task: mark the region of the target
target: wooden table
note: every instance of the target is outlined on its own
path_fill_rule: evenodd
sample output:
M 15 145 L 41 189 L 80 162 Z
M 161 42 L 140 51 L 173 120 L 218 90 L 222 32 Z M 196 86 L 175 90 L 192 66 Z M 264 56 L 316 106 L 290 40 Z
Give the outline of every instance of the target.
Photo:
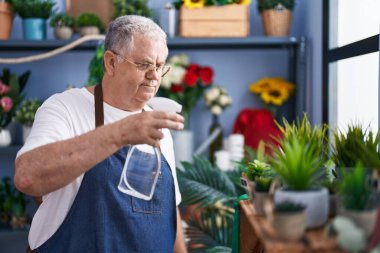
M 257 253 L 261 252 L 272 253 L 301 253 L 308 252 L 315 253 L 313 252 L 324 253 L 343 253 L 344 251 L 340 250 L 337 245 L 336 240 L 332 238 L 328 238 L 324 235 L 323 228 L 310 230 L 307 230 L 303 238 L 299 241 L 288 241 L 279 239 L 276 235 L 276 233 L 268 220 L 263 216 L 256 215 L 255 212 L 254 207 L 250 200 L 240 201 L 241 214 L 240 212 L 240 253 Z

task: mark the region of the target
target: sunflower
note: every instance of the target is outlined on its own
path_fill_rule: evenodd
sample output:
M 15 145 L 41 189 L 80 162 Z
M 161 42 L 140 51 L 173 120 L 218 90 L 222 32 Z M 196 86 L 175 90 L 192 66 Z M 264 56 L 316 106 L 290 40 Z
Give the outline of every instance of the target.
M 184 5 L 185 7 L 190 9 L 195 8 L 200 8 L 204 7 L 205 3 L 205 0 L 184 0 Z
M 250 91 L 254 93 L 259 94 L 263 92 L 268 90 L 271 86 L 270 78 L 263 78 L 258 81 L 250 85 Z
M 289 97 L 289 93 L 287 90 L 283 89 L 272 88 L 264 92 L 262 92 L 260 96 L 264 103 L 269 104 L 271 104 L 279 106 L 283 104 Z
M 235 3 L 242 5 L 249 5 L 251 2 L 251 0 L 234 0 Z

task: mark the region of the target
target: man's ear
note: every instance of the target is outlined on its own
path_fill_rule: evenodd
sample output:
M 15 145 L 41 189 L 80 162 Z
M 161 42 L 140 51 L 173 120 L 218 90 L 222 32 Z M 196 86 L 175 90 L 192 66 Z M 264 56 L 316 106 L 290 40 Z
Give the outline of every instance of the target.
M 111 52 L 107 50 L 104 54 L 103 59 L 104 63 L 104 70 L 105 74 L 107 74 L 111 76 L 113 76 L 115 71 L 116 56 Z

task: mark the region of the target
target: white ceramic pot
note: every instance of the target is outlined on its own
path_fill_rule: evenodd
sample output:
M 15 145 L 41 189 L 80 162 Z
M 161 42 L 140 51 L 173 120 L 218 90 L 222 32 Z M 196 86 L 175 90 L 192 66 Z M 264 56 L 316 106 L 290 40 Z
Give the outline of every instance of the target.
M 181 131 L 172 131 L 173 141 L 174 150 L 176 163 L 176 167 L 181 167 L 181 161 L 193 162 L 192 161 L 193 151 L 193 132 L 188 130 L 183 130 Z
M 327 188 L 323 188 L 318 190 L 303 191 L 299 192 L 295 191 L 289 191 L 281 189 L 277 190 L 274 195 L 274 200 L 275 204 L 281 203 L 287 201 L 295 203 L 303 204 L 306 208 L 306 228 L 312 228 L 319 227 L 325 224 L 327 220 L 329 212 L 329 194 Z
M 99 28 L 95 26 L 90 26 L 86 27 L 81 27 L 79 31 L 79 32 L 81 36 L 90 35 L 95 35 L 100 33 Z
M 27 126 L 23 125 L 22 127 L 23 131 L 23 142 L 25 143 L 26 140 L 30 134 L 32 128 L 31 126 Z
M 10 145 L 11 143 L 11 135 L 9 130 L 7 129 L 0 129 L 0 147 L 5 147 Z
M 372 210 L 359 211 L 343 210 L 342 209 L 341 215 L 351 219 L 359 228 L 363 229 L 364 233 L 368 239 L 371 236 L 374 230 L 376 222 L 377 214 L 378 209 L 376 208 Z
M 54 34 L 55 38 L 59 39 L 66 40 L 71 38 L 73 34 L 73 30 L 69 27 L 55 27 L 54 30 Z

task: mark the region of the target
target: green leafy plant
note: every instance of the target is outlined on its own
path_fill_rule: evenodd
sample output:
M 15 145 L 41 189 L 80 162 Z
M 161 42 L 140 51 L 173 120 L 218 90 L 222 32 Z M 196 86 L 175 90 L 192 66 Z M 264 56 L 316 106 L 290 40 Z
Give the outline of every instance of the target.
M 89 66 L 89 75 L 87 84 L 90 85 L 95 85 L 100 83 L 102 79 L 104 71 L 103 68 L 103 60 L 104 48 L 104 44 L 101 44 L 97 49 L 94 56 L 91 60 Z
M 342 170 L 343 176 L 339 184 L 339 191 L 343 205 L 346 210 L 354 210 L 359 211 L 371 209 L 375 208 L 375 203 L 373 200 L 374 188 L 370 178 L 366 172 L 362 164 L 358 163 L 352 171 L 345 169 Z
M 324 162 L 321 158 L 321 153 L 322 151 L 318 145 L 318 143 L 314 138 L 309 141 L 301 136 L 294 135 L 283 139 L 280 149 L 274 149 L 274 156 L 272 160 L 272 165 L 274 170 L 280 177 L 287 190 L 304 191 L 317 187 L 324 176 L 325 170 L 322 169 Z
M 196 205 L 198 209 L 197 213 L 201 213 L 199 219 L 195 218 L 190 221 L 186 233 L 189 239 L 189 247 L 192 252 L 205 252 L 206 249 L 210 249 L 217 246 L 223 246 L 227 247 L 231 246 L 233 217 L 234 212 L 233 201 L 241 194 L 245 192 L 243 188 L 234 183 L 240 176 L 239 172 L 228 174 L 213 166 L 206 158 L 194 156 L 194 163 L 182 162 L 184 170 L 178 170 L 178 178 L 182 199 L 182 204 L 186 206 L 191 205 Z
M 55 27 L 70 27 L 70 28 L 74 27 L 75 19 L 69 15 L 65 13 L 61 12 L 63 13 L 58 13 L 53 15 L 50 21 L 50 26 L 54 28 Z
M 4 177 L 0 182 L 0 211 L 2 227 L 3 226 L 9 227 L 10 217 L 13 215 L 18 216 L 25 215 L 27 202 L 28 202 L 24 194 L 20 192 L 13 186 L 9 177 Z
M 247 175 L 248 179 L 255 182 L 255 190 L 259 192 L 269 192 L 270 187 L 273 180 L 274 180 L 275 176 L 274 170 L 271 168 L 270 164 L 263 162 L 258 161 L 260 160 L 255 160 L 252 162 L 248 163 L 248 168 Z
M 320 153 L 322 161 L 323 159 L 326 164 L 329 160 L 329 141 L 327 135 L 328 126 L 325 123 L 321 126 L 312 126 L 308 118 L 305 112 L 301 121 L 297 118 L 296 122 L 290 123 L 283 117 L 283 126 L 277 123 L 277 125 L 282 133 L 284 139 L 292 138 L 290 136 L 299 136 L 307 142 L 315 142 L 318 147 L 322 152 Z M 282 140 L 277 140 L 280 142 Z
M 127 15 L 138 15 L 147 17 L 151 17 L 154 15 L 153 14 L 152 10 L 148 7 L 147 0 L 113 0 L 113 17 L 116 18 L 120 16 Z
M 23 125 L 28 126 L 32 126 L 34 119 L 36 113 L 38 109 L 42 104 L 42 101 L 37 99 L 30 99 L 26 100 L 22 103 L 20 108 L 16 111 L 15 117 L 15 121 Z
M 83 13 L 78 17 L 77 18 L 75 22 L 75 26 L 80 28 L 82 27 L 95 26 L 99 28 L 100 32 L 104 32 L 105 29 L 102 21 L 99 17 L 99 16 L 94 13 L 86 12 L 87 13 Z
M 358 163 L 356 162 L 361 162 L 365 167 L 370 168 L 375 168 L 380 169 L 380 158 L 377 147 L 378 147 L 380 139 L 380 133 L 375 134 L 369 129 L 365 129 L 359 124 L 352 124 L 348 126 L 348 130 L 346 134 L 345 134 L 340 131 L 336 131 L 333 133 L 334 137 L 334 145 L 332 148 L 332 159 L 337 167 L 353 167 Z
M 20 17 L 24 19 L 27 18 L 37 18 L 48 19 L 53 13 L 53 8 L 55 4 L 55 2 L 51 0 L 13 0 L 13 9 Z
M 11 73 L 9 69 L 3 69 L 2 77 L 0 75 L 0 131 L 4 128 L 10 123 L 12 119 L 15 114 L 17 108 L 24 98 L 24 96 L 22 92 L 25 87 L 30 75 L 30 71 L 28 71 L 19 76 L 13 73 Z
M 274 212 L 279 213 L 287 213 L 298 212 L 304 210 L 306 207 L 303 205 L 298 203 L 294 203 L 289 201 L 286 201 L 275 205 Z
M 288 10 L 293 10 L 295 5 L 295 0 L 257 0 L 257 6 L 260 12 L 264 10 L 279 8 L 280 6 L 283 8 L 290 9 Z

